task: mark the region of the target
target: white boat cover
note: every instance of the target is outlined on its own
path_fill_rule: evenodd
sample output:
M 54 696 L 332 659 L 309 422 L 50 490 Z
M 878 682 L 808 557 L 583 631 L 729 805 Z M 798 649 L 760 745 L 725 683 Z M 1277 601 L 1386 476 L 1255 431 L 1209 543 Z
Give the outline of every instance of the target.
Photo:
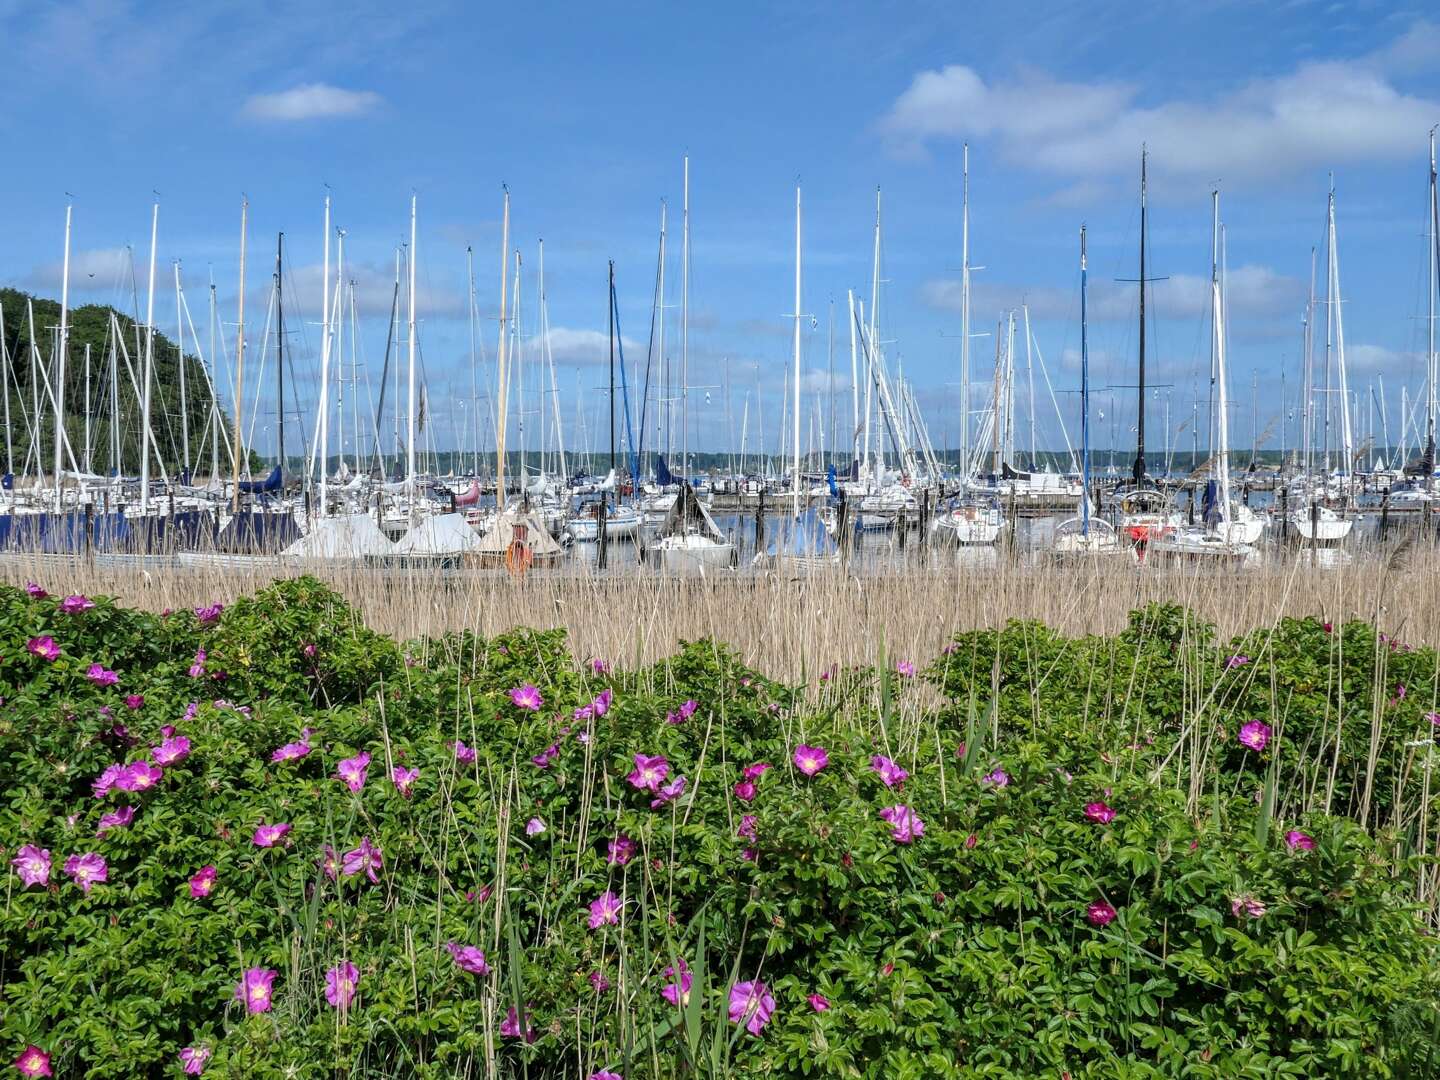
M 405 556 L 444 556 L 483 551 L 481 539 L 461 513 L 430 516 L 413 527 L 394 544 L 394 554 Z
M 355 559 L 392 554 L 396 546 L 379 528 L 372 516 L 365 513 L 322 518 L 316 521 L 310 532 L 284 550 L 283 555 L 305 559 Z

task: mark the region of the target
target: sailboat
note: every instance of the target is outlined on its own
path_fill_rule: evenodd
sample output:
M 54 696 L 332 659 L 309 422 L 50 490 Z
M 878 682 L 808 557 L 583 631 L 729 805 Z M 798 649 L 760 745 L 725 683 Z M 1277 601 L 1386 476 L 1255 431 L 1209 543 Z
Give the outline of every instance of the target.
M 1082 225 L 1080 232 L 1081 334 L 1081 481 L 1080 516 L 1061 522 L 1056 528 L 1054 552 L 1060 558 L 1116 555 L 1132 555 L 1134 549 L 1121 542 L 1114 528 L 1109 522 L 1094 516 L 1091 511 L 1090 493 L 1089 388 L 1087 290 L 1088 270 L 1086 244 L 1086 228 Z
M 1114 494 L 1120 513 L 1120 530 L 1123 537 L 1142 550 L 1151 542 L 1172 532 L 1180 520 L 1170 497 L 1148 477 L 1145 452 L 1146 372 L 1146 325 L 1145 321 L 1147 228 L 1147 153 L 1143 147 L 1140 187 L 1139 302 L 1137 429 L 1136 456 L 1133 463 L 1130 481 L 1117 487 Z
M 1326 253 L 1326 313 L 1325 374 L 1328 392 L 1332 349 L 1335 355 L 1339 379 L 1344 475 L 1350 478 L 1353 454 L 1344 352 L 1343 319 L 1340 302 L 1338 259 L 1335 230 L 1335 199 L 1333 186 L 1327 197 Z M 1301 491 L 1302 504 L 1291 509 L 1288 522 L 1301 543 L 1315 545 L 1339 545 L 1352 531 L 1354 522 L 1328 505 L 1330 493 L 1329 460 L 1329 429 L 1330 401 L 1327 393 L 1325 417 L 1325 475 L 1319 478 L 1318 487 L 1311 473 L 1313 463 L 1307 453 L 1305 477 Z M 1307 379 L 1306 418 L 1306 442 L 1309 447 L 1313 417 L 1314 379 Z M 1306 347 L 1307 371 L 1310 370 L 1310 349 Z M 1311 307 L 1313 303 L 1313 272 Z
M 682 478 L 676 498 L 666 514 L 651 550 L 661 568 L 670 573 L 704 572 L 735 565 L 736 546 L 724 536 L 696 494 L 688 478 Z M 684 158 L 682 266 L 681 345 L 682 358 L 681 375 L 682 459 L 688 459 L 688 324 L 690 236 L 689 198 L 689 158 Z M 797 187 L 796 200 L 797 312 L 799 305 L 800 195 Z
M 962 462 L 961 495 L 942 513 L 938 514 L 932 527 L 935 539 L 965 545 L 993 545 L 998 539 L 1006 522 L 996 497 L 980 495 L 973 491 L 975 476 L 969 454 L 969 377 L 970 301 L 968 144 L 964 150 L 962 167 L 961 374 L 961 434 Z
M 1218 409 L 1214 425 L 1213 476 L 1207 483 L 1203 526 L 1176 529 L 1155 541 L 1149 549 L 1157 556 L 1168 558 L 1244 561 L 1255 555 L 1256 550 L 1245 538 L 1250 532 L 1250 523 L 1235 520 L 1231 501 L 1229 461 L 1228 384 L 1225 349 L 1224 302 L 1219 265 L 1219 194 L 1212 191 L 1212 243 L 1211 304 L 1212 358 L 1216 379 Z

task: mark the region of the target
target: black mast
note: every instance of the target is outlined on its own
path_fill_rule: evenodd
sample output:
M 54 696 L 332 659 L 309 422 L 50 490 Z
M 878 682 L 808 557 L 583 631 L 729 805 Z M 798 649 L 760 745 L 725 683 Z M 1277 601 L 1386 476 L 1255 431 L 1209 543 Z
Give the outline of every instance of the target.
M 1146 150 L 1142 144 L 1142 162 L 1140 192 L 1140 244 L 1139 267 L 1139 353 L 1138 376 L 1137 445 L 1137 452 L 1132 471 L 1133 480 L 1138 485 L 1144 481 L 1146 473 L 1145 450 L 1145 415 L 1146 393 L 1145 362 L 1145 293 L 1146 281 L 1145 268 L 1146 226 Z
M 283 231 L 277 234 L 277 250 L 275 275 L 277 316 L 277 427 L 278 437 L 277 458 L 280 470 L 282 493 L 284 488 L 285 449 L 284 438 L 284 365 L 283 348 L 285 337 L 283 314 Z

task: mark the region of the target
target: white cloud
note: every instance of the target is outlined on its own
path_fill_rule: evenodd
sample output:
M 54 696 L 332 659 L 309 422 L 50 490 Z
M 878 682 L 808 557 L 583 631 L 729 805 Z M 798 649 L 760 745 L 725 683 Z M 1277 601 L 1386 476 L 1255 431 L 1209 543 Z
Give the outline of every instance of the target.
M 348 312 L 351 293 L 350 282 L 354 283 L 354 301 L 357 315 L 362 319 L 389 319 L 395 292 L 395 271 L 393 263 L 383 265 L 346 260 L 344 268 L 343 302 Z M 286 270 L 287 310 L 294 303 L 306 319 L 320 320 L 322 308 L 322 290 L 323 264 L 311 263 Z M 423 274 L 417 274 L 416 300 L 418 320 L 440 317 L 458 317 L 466 314 L 466 296 L 461 290 L 439 286 L 425 280 Z M 399 300 L 402 319 L 406 317 L 407 286 L 402 280 Z M 330 288 L 333 300 L 336 265 L 332 260 Z
M 1305 287 L 1299 279 L 1280 274 L 1267 266 L 1249 264 L 1228 270 L 1227 295 L 1232 333 L 1244 333 L 1246 320 L 1267 320 L 1301 312 L 1305 298 Z M 971 299 L 972 330 L 978 332 L 1004 312 L 1027 305 L 1034 320 L 1079 320 L 1079 290 L 974 280 Z M 1208 276 L 1174 273 L 1165 280 L 1155 282 L 1147 292 L 1158 316 L 1171 319 L 1195 319 L 1209 311 L 1210 283 Z M 1137 317 L 1137 294 L 1135 285 L 1091 278 L 1086 312 L 1092 322 L 1123 321 Z M 952 279 L 926 281 L 920 290 L 923 300 L 934 308 L 959 313 L 961 306 L 961 286 Z
M 323 118 L 356 116 L 371 112 L 384 102 L 381 96 L 373 91 L 344 89 L 323 83 L 309 83 L 279 92 L 253 95 L 242 105 L 242 113 L 251 119 L 288 122 Z
M 70 266 L 70 286 L 73 291 L 110 290 L 129 281 L 132 270 L 131 251 L 124 247 L 72 251 Z M 60 259 L 36 267 L 27 276 L 27 282 L 37 288 L 53 294 L 57 299 L 62 285 L 64 266 Z
M 880 123 L 880 131 L 893 150 L 903 154 L 923 153 L 930 140 L 994 137 L 1001 155 L 1011 163 L 1076 180 L 1130 175 L 1138 171 L 1137 152 L 1142 141 L 1149 144 L 1153 169 L 1195 182 L 1251 183 L 1308 169 L 1416 156 L 1425 132 L 1440 114 L 1440 103 L 1407 94 L 1395 84 L 1395 77 L 1410 73 L 1440 37 L 1438 28 L 1423 21 L 1387 48 L 1360 59 L 1304 63 L 1287 74 L 1250 80 L 1205 99 L 1146 101 L 1138 86 L 1123 82 L 1066 82 L 1032 69 L 988 82 L 970 66 L 954 65 L 919 73 Z
M 568 366 L 609 364 L 609 336 L 607 331 L 561 327 L 551 327 L 548 333 L 548 343 L 551 355 L 557 365 Z M 627 337 L 623 337 L 620 342 L 628 354 L 627 363 L 633 373 L 637 356 L 643 366 L 643 345 Z M 619 358 L 617 351 L 617 367 Z

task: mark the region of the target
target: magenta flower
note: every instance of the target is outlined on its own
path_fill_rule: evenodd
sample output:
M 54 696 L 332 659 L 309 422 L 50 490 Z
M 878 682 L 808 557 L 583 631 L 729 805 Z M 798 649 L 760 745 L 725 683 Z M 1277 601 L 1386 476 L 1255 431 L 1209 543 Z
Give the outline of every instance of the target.
M 601 971 L 597 969 L 591 972 L 588 978 L 596 994 L 602 994 L 608 991 L 612 985 L 608 979 Z
M 1109 824 L 1116 816 L 1116 811 L 1101 800 L 1085 804 L 1084 811 L 1086 816 L 1091 820 L 1101 824 Z
M 455 756 L 458 762 L 463 763 L 473 763 L 476 759 L 476 750 L 465 745 L 463 741 L 457 740 L 453 747 Z
M 520 1037 L 522 1033 L 516 1006 L 511 1006 L 500 1026 L 500 1034 L 504 1037 Z M 524 1034 L 527 1043 L 534 1043 L 538 1036 L 534 1029 L 529 1024 L 527 1019 Z M 530 1008 L 527 1003 L 527 1015 Z
M 623 905 L 618 896 L 612 890 L 607 890 L 590 903 L 589 908 L 588 925 L 589 929 L 594 930 L 606 925 L 618 925 L 620 913 Z
M 265 848 L 272 848 L 283 839 L 292 829 L 292 825 L 287 823 L 275 823 L 277 824 L 261 825 L 255 830 L 252 841 L 255 846 Z
M 796 767 L 807 777 L 813 777 L 829 765 L 828 753 L 824 748 L 799 745 L 794 752 L 793 760 Z
M 314 660 L 318 653 L 318 647 L 313 643 L 304 643 L 301 650 L 303 655 L 308 659 Z
M 744 779 L 752 781 L 758 781 L 763 774 L 773 767 L 767 762 L 758 762 L 745 767 L 742 772 Z
M 191 898 L 196 899 L 208 897 L 212 893 L 217 881 L 218 874 L 215 865 L 206 865 L 190 878 L 188 884 Z
M 637 850 L 637 843 L 625 834 L 621 834 L 608 842 L 607 851 L 607 863 L 624 866 L 632 859 Z
M 1089 904 L 1087 910 L 1088 921 L 1093 925 L 1099 927 L 1105 927 L 1117 917 L 1117 910 L 1107 902 L 1098 900 Z
M 814 1012 L 819 1013 L 827 1011 L 832 1007 L 829 1001 L 824 995 L 813 993 L 808 996 L 807 1000 Z
M 1008 786 L 1011 778 L 1003 768 L 997 768 L 982 778 L 982 782 L 997 787 L 1002 788 Z
M 101 774 L 92 784 L 92 791 L 95 798 L 102 799 L 113 789 L 120 786 L 120 781 L 126 774 L 126 766 L 113 764 L 105 768 Z
M 337 777 L 342 780 L 353 793 L 357 793 L 361 791 L 366 781 L 366 776 L 371 757 L 368 752 L 362 752 L 351 758 L 341 760 L 337 766 Z
M 743 780 L 736 783 L 733 790 L 736 797 L 742 801 L 747 803 L 753 800 L 756 794 L 756 786 L 754 782 L 749 780 Z
M 1285 835 L 1285 841 L 1291 850 L 1302 850 L 1309 851 L 1316 849 L 1316 843 L 1312 837 L 1300 830 L 1290 830 Z
M 525 831 L 527 836 L 534 836 L 542 834 L 546 831 L 546 826 L 542 819 L 538 817 L 532 817 L 526 822 Z
M 212 1053 L 208 1047 L 185 1047 L 179 1053 L 179 1057 L 184 1066 L 183 1072 L 187 1075 L 202 1075 L 206 1064 Z
M 908 777 L 908 772 L 887 756 L 881 755 L 874 755 L 871 759 L 872 770 L 876 772 L 886 787 L 894 787 L 904 782 Z
M 344 853 L 341 870 L 345 877 L 357 875 L 363 871 L 371 883 L 379 884 L 378 872 L 383 870 L 383 853 L 380 847 L 371 843 L 367 835 L 357 848 Z
M 148 790 L 163 778 L 163 771 L 143 758 L 126 765 L 114 785 L 122 790 L 136 792 Z
M 270 1011 L 273 1001 L 273 983 L 278 974 L 276 970 L 258 967 L 245 970 L 234 992 L 234 999 L 243 1002 L 248 1013 L 255 1014 Z
M 607 1070 L 600 1070 L 590 1075 L 586 1080 L 624 1080 L 623 1075 Z
M 48 597 L 48 593 L 43 587 L 32 581 L 26 583 L 25 590 L 32 598 L 41 599 Z
M 769 1021 L 775 1009 L 775 1002 L 765 983 L 758 981 L 737 982 L 730 990 L 728 1009 L 729 1022 L 743 1025 L 750 1034 L 758 1036 Z
M 1251 662 L 1251 658 L 1237 653 L 1226 660 L 1226 669 L 1235 669 L 1248 664 Z
M 453 941 L 449 941 L 446 946 L 452 957 L 457 967 L 469 973 L 481 975 L 488 975 L 491 969 L 482 950 L 472 945 L 460 945 Z
M 1265 903 L 1249 894 L 1245 894 L 1232 900 L 1232 915 L 1238 917 L 1242 914 L 1253 919 L 1258 919 L 1264 916 L 1267 911 Z
M 1422 718 L 1430 722 L 1433 727 L 1440 727 L 1440 712 L 1426 712 Z
M 64 865 L 64 872 L 71 875 L 75 883 L 87 897 L 94 884 L 108 881 L 108 869 L 104 858 L 97 853 L 92 852 L 81 855 L 72 855 Z
M 665 978 L 675 980 L 666 984 L 661 991 L 662 997 L 671 1004 L 677 1006 L 688 1004 L 689 996 L 693 983 L 693 977 L 685 960 L 681 957 L 678 962 L 678 978 L 675 966 L 667 966 L 663 974 Z
M 205 665 L 207 658 L 207 652 L 202 648 L 197 650 L 192 664 L 188 671 L 189 677 L 193 679 L 205 676 Z
M 52 865 L 51 852 L 32 844 L 28 844 L 19 848 L 16 856 L 10 863 L 15 868 L 25 888 L 35 885 L 44 886 L 48 884 Z
M 175 736 L 164 739 L 158 746 L 151 748 L 151 755 L 156 763 L 163 768 L 167 768 L 177 764 L 185 759 L 191 753 L 191 740 L 185 736 Z
M 757 819 L 756 815 L 747 815 L 742 816 L 740 823 L 737 828 L 736 833 L 737 837 L 743 839 L 751 841 L 755 841 L 757 837 Z
M 129 826 L 133 821 L 136 810 L 134 806 L 125 806 L 119 810 L 104 814 L 98 822 L 97 837 L 103 838 L 110 830 Z
M 89 681 L 98 686 L 114 686 L 119 680 L 118 673 L 112 670 L 108 670 L 98 663 L 91 663 L 86 672 L 86 677 Z
M 924 834 L 924 823 L 911 807 L 901 804 L 879 810 L 879 816 L 892 826 L 892 836 L 896 843 L 909 844 Z
M 20 1074 L 28 1078 L 47 1077 L 53 1077 L 50 1055 L 39 1047 L 29 1043 L 14 1061 L 14 1066 Z
M 61 649 L 52 637 L 48 635 L 28 639 L 27 644 L 28 651 L 35 656 L 48 662 L 53 662 L 61 656 Z
M 916 672 L 915 664 L 907 660 L 901 660 L 896 663 L 896 671 L 900 676 L 909 678 L 914 676 Z
M 130 694 L 125 697 L 125 704 L 127 708 L 133 711 L 138 710 L 143 707 L 145 700 L 143 695 L 139 694 Z
M 207 606 L 193 608 L 198 622 L 203 626 L 212 624 L 218 620 L 225 605 L 217 602 Z
M 311 748 L 307 741 L 303 741 L 288 743 L 273 751 L 270 758 L 271 762 L 275 763 L 302 758 L 311 752 Z
M 95 607 L 94 602 L 83 595 L 71 595 L 64 598 L 58 605 L 58 610 L 65 614 L 77 614 Z
M 660 788 L 656 796 L 651 802 L 651 809 L 658 809 L 679 797 L 685 789 L 688 780 L 683 776 L 678 776 L 671 783 Z
M 348 1009 L 354 1000 L 358 989 L 359 971 L 353 963 L 347 960 L 327 970 L 325 994 L 326 1000 L 332 1007 L 343 1010 Z
M 319 864 L 325 876 L 332 881 L 337 881 L 340 868 L 340 857 L 336 852 L 333 847 L 327 844 L 322 848 L 322 857 Z
M 1240 743 L 1250 749 L 1258 752 L 1264 750 L 1271 736 L 1271 728 L 1262 721 L 1250 721 L 1240 728 L 1238 739 Z
M 509 696 L 512 702 L 516 707 L 530 711 L 539 711 L 543 705 L 543 699 L 537 687 L 531 684 L 525 684 L 524 686 L 513 688 L 509 691 Z
M 591 660 L 590 666 L 593 674 L 600 675 L 609 673 L 610 669 L 610 664 L 602 659 L 596 658 Z
M 560 748 L 558 743 L 553 743 L 539 754 L 532 757 L 531 760 L 533 764 L 542 769 L 548 768 L 553 761 L 559 756 Z
M 406 798 L 410 797 L 412 787 L 419 775 L 419 768 L 393 767 L 391 775 L 392 782 L 399 793 Z
M 635 768 L 627 777 L 628 782 L 637 789 L 656 792 L 669 773 L 669 762 L 662 756 L 650 756 L 637 753 L 634 757 Z
M 592 701 L 591 705 L 595 717 L 602 717 L 608 713 L 613 700 L 613 692 L 610 688 L 606 688 Z
M 978 837 L 973 833 L 968 834 L 964 843 L 964 847 L 968 850 L 975 848 L 978 842 Z

